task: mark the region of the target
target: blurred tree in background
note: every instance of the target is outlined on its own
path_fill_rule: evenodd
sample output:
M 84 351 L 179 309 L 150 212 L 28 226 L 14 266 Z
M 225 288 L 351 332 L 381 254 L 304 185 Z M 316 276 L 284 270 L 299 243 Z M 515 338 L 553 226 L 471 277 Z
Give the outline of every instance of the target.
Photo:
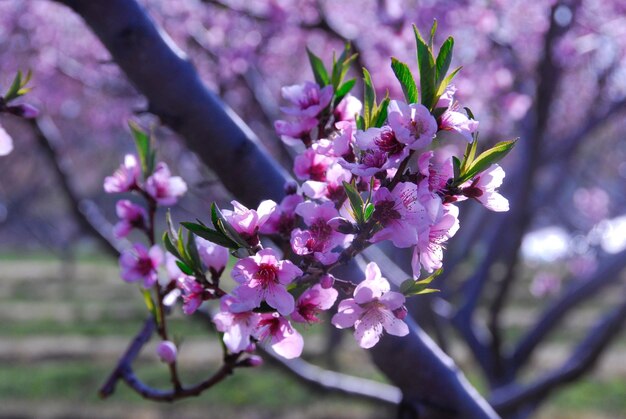
M 77 250 L 77 243 L 91 243 L 95 252 L 114 249 L 105 219 L 112 219 L 113 202 L 101 192 L 102 179 L 132 147 L 124 121 L 132 117 L 157 126 L 161 152 L 191 186 L 189 195 L 178 208 L 177 217 L 190 219 L 207 212 L 210 200 L 227 201 L 233 194 L 249 204 L 282 191 L 245 191 L 220 160 L 229 161 L 228 150 L 215 147 L 235 132 L 235 143 L 246 144 L 255 136 L 232 122 L 230 111 L 208 115 L 221 105 L 182 87 L 195 87 L 191 68 L 153 54 L 165 50 L 191 62 L 204 83 L 245 121 L 274 159 L 288 171 L 291 167 L 289 151 L 278 140 L 271 123 L 278 118 L 279 87 L 300 82 L 309 71 L 305 53 L 306 45 L 327 60 L 349 40 L 359 54 L 358 66 L 367 66 L 381 91 L 401 92 L 389 65 L 389 55 L 413 64 L 413 23 L 425 30 L 436 17 L 440 31 L 457 39 L 454 65 L 465 67 L 456 80 L 463 103 L 470 103 L 481 124 L 482 142 L 489 143 L 506 136 L 521 136 L 517 149 L 507 160 L 506 196 L 512 201 L 509 214 L 492 214 L 475 205 L 463 214 L 464 227 L 449 245 L 446 272 L 437 280 L 442 292 L 414 307 L 414 317 L 446 350 L 453 334 L 461 337 L 487 382 L 485 397 L 502 416 L 528 417 L 555 389 L 584 375 L 617 334 L 626 318 L 626 297 L 622 272 L 626 262 L 626 228 L 623 186 L 626 175 L 626 70 L 626 4 L 621 1 L 580 0 L 564 1 L 304 1 L 150 0 L 121 16 L 119 2 L 38 1 L 5 1 L 0 4 L 0 75 L 13 75 L 17 69 L 31 68 L 35 75 L 31 99 L 44 116 L 32 124 L 3 117 L 2 124 L 15 138 L 15 151 L 0 165 L 0 239 L 4 250 L 42 248 L 68 255 Z M 449 398 L 449 389 L 431 388 L 433 383 L 415 383 L 414 368 L 425 368 L 419 354 L 401 364 L 382 360 L 399 340 L 387 339 L 373 354 L 374 361 L 403 394 L 404 413 L 448 417 L 458 412 L 462 397 Z M 536 349 L 580 306 L 593 298 L 602 298 L 603 310 L 573 342 L 567 355 L 546 372 L 529 369 Z M 514 336 L 507 332 L 507 320 L 516 314 L 507 309 L 513 297 L 525 292 L 546 300 L 531 325 Z M 388 269 L 409 271 L 410 255 L 384 256 L 384 247 L 365 254 L 365 258 L 385 258 Z M 167 46 L 144 45 L 146 26 L 137 23 L 146 13 L 158 26 Z M 282 171 L 261 165 L 248 170 L 279 179 Z M 223 118 L 211 127 L 198 120 L 204 112 L 208 121 Z M 391 370 L 405 366 L 403 373 Z

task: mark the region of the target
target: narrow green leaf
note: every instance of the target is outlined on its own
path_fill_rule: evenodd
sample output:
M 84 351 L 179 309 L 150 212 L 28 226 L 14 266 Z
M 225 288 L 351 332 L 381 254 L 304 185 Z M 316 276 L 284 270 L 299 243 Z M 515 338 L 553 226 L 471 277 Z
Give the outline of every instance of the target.
M 371 217 L 372 216 L 375 209 L 375 208 L 374 204 L 370 203 L 368 203 L 365 208 L 364 215 L 364 221 L 367 222 L 368 222 Z
M 157 323 L 158 324 L 160 324 L 160 318 L 159 313 L 153 300 L 150 291 L 145 289 L 141 289 L 142 294 L 144 299 L 144 302 L 148 310 L 151 314 Z
M 454 44 L 454 40 L 452 37 L 448 37 L 441 47 L 438 54 L 436 61 L 437 76 L 436 83 L 438 87 L 443 81 L 449 69 L 452 59 L 452 53 Z
M 461 163 L 457 157 L 455 156 L 452 157 L 453 164 L 453 168 L 454 178 L 457 179 L 461 177 Z
M 390 102 L 390 99 L 387 92 L 385 97 L 381 103 L 376 110 L 375 120 L 373 124 L 374 127 L 382 127 L 387 119 L 388 112 L 388 106 Z
M 400 288 L 400 292 L 407 296 L 429 293 L 439 291 L 434 289 L 428 288 L 428 285 L 437 277 L 443 272 L 443 269 L 438 269 L 426 278 L 417 281 L 413 279 L 408 279 L 402 282 Z
M 353 78 L 340 85 L 337 89 L 335 93 L 335 94 L 336 100 L 335 98 L 336 103 L 340 102 L 352 89 L 356 83 L 356 79 Z
M 436 95 L 436 85 L 435 87 L 436 70 L 434 58 L 431 50 L 422 37 L 415 25 L 413 26 L 417 47 L 417 58 L 420 77 L 421 103 L 429 109 L 431 109 Z
M 357 224 L 362 224 L 364 220 L 363 206 L 363 202 L 362 198 L 355 187 L 351 184 L 344 181 L 343 184 L 345 190 L 351 205 L 352 210 Z
M 364 94 L 364 113 L 365 129 L 369 128 L 372 124 L 373 114 L 376 104 L 376 95 L 370 73 L 368 71 L 366 68 L 363 68 Z
M 431 28 L 430 34 L 429 41 L 428 45 L 431 50 L 433 49 L 434 40 L 435 36 L 438 26 L 438 21 L 435 19 L 433 19 L 433 24 Z
M 183 262 L 179 260 L 176 260 L 176 264 L 182 272 L 186 274 L 187 275 L 193 275 L 194 273 L 194 271 L 187 265 Z
M 153 164 L 152 165 L 153 158 L 151 148 L 151 143 L 149 135 L 136 123 L 133 121 L 129 121 L 129 126 L 134 139 L 137 151 L 140 161 L 144 178 L 150 177 Z
M 198 273 L 202 272 L 202 263 L 200 259 L 196 243 L 194 234 L 192 232 L 188 232 L 187 242 L 186 249 L 191 261 L 193 265 L 189 267 L 194 271 L 198 272 Z
M 468 180 L 485 170 L 493 164 L 497 163 L 509 153 L 515 145 L 518 139 L 508 141 L 500 142 L 490 149 L 480 154 L 469 167 L 466 173 L 463 174 L 464 180 Z
M 238 248 L 237 244 L 232 241 L 225 236 L 220 232 L 209 228 L 205 226 L 189 222 L 182 222 L 181 225 L 182 225 L 191 232 L 200 237 L 211 242 L 227 248 Z
M 441 96 L 442 95 L 449 84 L 455 76 L 462 68 L 462 66 L 459 66 L 447 75 L 439 85 L 439 87 L 437 91 L 437 97 Z
M 356 120 L 357 129 L 360 130 L 365 130 L 365 124 L 363 116 L 359 115 Z
M 307 48 L 306 49 L 307 53 L 313 73 L 315 79 L 318 84 L 323 87 L 329 84 L 329 76 L 325 67 L 321 59 L 312 52 Z
M 162 239 L 165 246 L 166 250 L 177 258 L 182 260 L 182 256 L 179 253 L 176 246 L 172 242 L 169 236 L 168 232 L 165 232 Z
M 418 90 L 415 81 L 411 72 L 407 64 L 400 61 L 395 58 L 392 58 L 391 66 L 394 73 L 402 88 L 405 97 L 408 103 L 418 103 Z
M 249 248 L 249 245 L 229 223 L 223 215 L 215 203 L 212 203 L 212 217 L 216 218 L 218 222 L 214 222 L 215 227 L 225 235 L 229 239 L 239 246 L 237 247 Z

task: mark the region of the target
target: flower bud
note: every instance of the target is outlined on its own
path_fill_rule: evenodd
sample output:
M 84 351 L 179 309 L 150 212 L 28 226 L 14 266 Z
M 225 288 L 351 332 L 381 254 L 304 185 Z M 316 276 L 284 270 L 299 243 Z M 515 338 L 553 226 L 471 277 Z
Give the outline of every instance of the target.
M 286 195 L 293 195 L 297 193 L 298 185 L 295 181 L 291 180 L 292 181 L 287 181 L 284 186 L 284 190 Z
M 15 115 L 21 117 L 29 119 L 36 118 L 39 114 L 39 110 L 33 106 L 28 104 L 21 104 L 19 105 L 6 107 L 6 111 Z
M 320 286 L 324 289 L 329 289 L 333 287 L 334 281 L 335 278 L 331 275 L 330 274 L 326 274 L 320 278 Z
M 161 341 L 156 348 L 156 352 L 162 362 L 167 363 L 172 363 L 176 361 L 177 353 L 177 349 L 175 345 L 170 341 Z
M 263 364 L 263 360 L 260 356 L 254 355 L 252 355 L 242 360 L 237 363 L 237 366 L 242 367 L 258 367 L 262 365 Z
M 406 317 L 408 313 L 406 306 L 402 306 L 394 310 L 393 313 L 395 317 L 401 320 L 404 320 Z
M 252 342 L 246 347 L 245 352 L 249 353 L 253 353 L 256 349 L 256 346 L 254 342 Z
M 328 224 L 333 230 L 343 234 L 353 234 L 357 233 L 356 226 L 349 221 L 344 218 L 340 217 L 336 217 L 329 220 Z

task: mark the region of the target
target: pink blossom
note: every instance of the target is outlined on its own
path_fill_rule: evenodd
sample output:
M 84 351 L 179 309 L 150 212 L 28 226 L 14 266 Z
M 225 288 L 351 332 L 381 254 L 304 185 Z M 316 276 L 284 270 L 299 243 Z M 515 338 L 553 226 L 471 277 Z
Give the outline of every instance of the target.
M 382 229 L 375 233 L 371 240 L 372 242 L 376 242 L 384 240 L 391 240 L 396 247 L 405 248 L 417 244 L 418 240 L 418 223 L 421 218 L 425 218 L 425 210 L 417 200 L 417 185 L 413 183 L 399 183 L 391 192 L 386 188 L 381 188 L 376 191 L 373 198 L 374 210 L 373 219 L 381 225 Z
M 12 139 L 6 131 L 4 130 L 2 126 L 0 126 L 0 156 L 4 156 L 9 154 L 13 149 L 13 143 Z
M 499 165 L 495 164 L 475 177 L 472 181 L 467 182 L 461 186 L 461 191 L 464 196 L 468 198 L 473 198 L 479 201 L 488 209 L 498 212 L 504 212 L 509 210 L 509 201 L 495 190 L 502 184 L 505 174 L 504 170 Z
M 314 286 L 306 290 L 296 301 L 296 306 L 295 311 L 291 314 L 291 318 L 295 321 L 301 323 L 318 323 L 321 321 L 317 316 L 320 312 L 331 308 L 337 299 L 338 293 L 334 288 L 324 288 L 319 284 L 315 284 Z
M 360 100 L 353 96 L 348 93 L 339 103 L 334 110 L 335 121 L 345 121 L 350 123 L 355 124 L 356 120 L 356 116 L 361 112 L 363 106 Z
M 227 265 L 229 257 L 229 252 L 227 248 L 221 246 L 199 237 L 194 238 L 198 249 L 198 254 L 205 267 L 215 276 L 219 277 Z
M 260 251 L 255 255 L 240 260 L 234 267 L 232 271 L 232 278 L 240 284 L 233 292 L 239 301 L 231 307 L 237 311 L 246 311 L 260 306 L 262 301 L 266 301 L 268 305 L 274 308 L 283 315 L 287 315 L 294 311 L 294 297 L 287 291 L 286 286 L 304 273 L 289 260 L 279 260 L 277 255 L 273 249 L 268 248 Z
M 319 141 L 312 145 L 312 147 L 316 153 L 331 157 L 341 157 L 348 161 L 354 161 L 354 153 L 352 147 L 355 142 L 354 132 L 356 129 L 351 122 L 341 121 L 334 124 L 337 130 L 327 138 L 320 139 Z
M 311 132 L 319 123 L 318 119 L 313 117 L 309 117 L 305 118 L 299 118 L 294 121 L 289 121 L 279 120 L 275 121 L 274 126 L 276 132 L 281 138 L 284 143 L 293 147 L 301 147 L 302 145 L 309 146 L 313 140 L 311 137 Z
M 301 154 L 299 154 L 294 160 L 294 172 L 297 177 L 302 180 L 313 180 L 322 182 L 326 180 L 326 172 L 328 168 L 334 161 L 334 159 L 317 153 L 312 149 L 308 148 Z
M 301 204 L 296 208 L 296 213 L 302 216 L 305 224 L 309 227 L 308 230 L 295 229 L 292 233 L 291 238 L 291 242 L 292 248 L 296 254 L 301 255 L 313 254 L 314 258 L 326 265 L 334 263 L 339 258 L 339 253 L 333 252 L 336 247 L 341 246 L 346 242 L 346 236 L 333 230 L 328 221 L 340 215 L 335 208 L 333 203 L 329 201 L 319 205 L 309 201 Z
M 320 89 L 319 84 L 308 81 L 303 84 L 299 85 L 286 86 L 281 89 L 281 93 L 284 99 L 288 100 L 294 106 L 280 108 L 285 114 L 301 117 L 315 117 L 329 105 L 333 95 L 333 89 L 330 85 Z
M 116 205 L 116 212 L 120 220 L 115 226 L 114 231 L 114 235 L 119 238 L 126 237 L 131 231 L 134 228 L 142 229 L 146 227 L 147 213 L 143 207 L 135 204 L 128 200 L 119 200 Z
M 135 282 L 143 279 L 144 288 L 148 288 L 156 283 L 158 278 L 157 271 L 159 266 L 163 260 L 163 252 L 157 244 L 153 246 L 148 250 L 142 243 L 135 243 L 133 247 L 122 252 L 119 260 L 121 271 L 121 278 L 127 282 Z
M 193 277 L 183 274 L 177 278 L 177 287 L 182 291 L 183 307 L 183 312 L 187 315 L 193 314 L 199 307 L 205 299 L 208 291 L 203 288 L 201 284 L 196 281 Z
M 162 341 L 157 345 L 156 352 L 161 361 L 165 363 L 172 363 L 176 361 L 177 354 L 177 350 L 176 346 L 173 342 L 169 341 Z
M 390 286 L 387 280 L 382 277 L 379 267 L 373 262 L 369 262 L 366 269 L 366 278 L 355 288 L 354 297 L 340 302 L 337 313 L 333 317 L 331 321 L 335 326 L 341 329 L 355 326 L 354 335 L 360 346 L 366 349 L 373 347 L 379 340 L 384 330 L 388 333 L 395 336 L 406 336 L 409 332 L 408 327 L 401 318 L 404 313 L 403 307 L 405 300 L 404 295 L 390 290 Z
M 240 312 L 234 312 L 230 309 L 236 300 L 231 296 L 226 295 L 221 298 L 220 303 L 220 312 L 213 317 L 213 321 L 216 326 L 217 330 L 224 333 L 223 339 L 224 343 L 229 350 L 234 353 L 245 351 L 251 344 L 250 337 L 253 335 L 261 317 L 259 314 L 250 311 Z
M 271 200 L 265 200 L 260 203 L 257 210 L 253 210 L 249 209 L 237 201 L 230 201 L 233 206 L 233 210 L 223 210 L 222 213 L 228 222 L 250 245 L 255 246 L 259 243 L 258 233 L 265 223 L 270 217 L 276 209 L 276 203 Z
M 473 138 L 472 134 L 478 131 L 479 122 L 468 118 L 468 116 L 460 112 L 451 110 L 446 110 L 441 116 L 439 124 L 439 129 L 455 133 L 468 142 L 472 142 Z
M 426 107 L 420 104 L 412 104 L 408 105 L 402 101 L 391 100 L 388 109 L 388 121 L 396 136 L 398 141 L 406 145 L 413 150 L 426 147 L 431 143 L 437 131 L 437 122 Z
M 448 180 L 454 177 L 452 161 L 451 157 L 437 149 L 437 152 L 431 151 L 426 152 L 421 155 L 418 160 L 419 173 L 427 179 L 429 190 L 435 192 L 441 192 L 446 188 Z
M 454 95 L 457 89 L 455 85 L 449 84 L 445 89 L 443 94 L 440 97 L 437 103 L 436 108 L 449 108 L 453 103 L 454 99 Z
M 392 168 L 397 168 L 400 164 L 408 155 L 408 150 L 403 143 L 399 142 L 393 130 L 388 126 L 384 126 L 380 128 L 371 128 L 365 131 L 358 131 L 356 135 L 356 145 L 361 151 L 358 163 L 343 163 L 344 167 L 348 168 L 353 173 L 360 176 L 372 176 L 379 172 L 385 171 Z
M 159 205 L 170 206 L 175 204 L 178 200 L 187 190 L 187 185 L 180 176 L 172 176 L 166 163 L 162 162 L 159 162 L 151 176 L 146 181 L 146 192 L 155 199 Z
M 345 194 L 343 182 L 350 182 L 353 174 L 336 162 L 328 167 L 326 173 L 324 182 L 309 180 L 303 183 L 302 188 L 303 193 L 308 197 L 312 199 L 329 199 L 337 203 Z
M 300 356 L 302 352 L 304 343 L 302 337 L 291 325 L 288 320 L 276 313 L 265 313 L 261 315 L 255 335 L 257 339 L 268 342 L 272 349 L 279 355 L 287 359 L 292 359 Z
M 141 172 L 140 166 L 135 155 L 127 154 L 124 159 L 124 163 L 115 171 L 113 175 L 105 178 L 104 185 L 104 190 L 108 193 L 128 192 L 137 187 L 138 180 Z
M 295 209 L 303 200 L 302 196 L 297 194 L 292 194 L 284 197 L 279 205 L 259 230 L 262 234 L 280 234 L 284 236 L 289 237 L 295 226 Z
M 430 273 L 442 267 L 443 253 L 445 242 L 457 232 L 459 228 L 458 216 L 459 212 L 458 207 L 449 204 L 441 206 L 442 210 L 440 214 L 432 225 L 425 224 L 419 233 L 419 240 L 417 245 L 414 250 L 412 261 L 413 274 L 416 278 L 420 276 L 420 266 L 425 270 Z

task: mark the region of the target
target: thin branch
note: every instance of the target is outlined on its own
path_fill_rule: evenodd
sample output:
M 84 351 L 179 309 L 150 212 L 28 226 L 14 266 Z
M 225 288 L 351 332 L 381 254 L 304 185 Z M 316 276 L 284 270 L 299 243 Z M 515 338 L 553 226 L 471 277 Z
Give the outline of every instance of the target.
M 626 265 L 626 250 L 606 259 L 595 273 L 591 274 L 586 277 L 575 280 L 574 284 L 557 300 L 544 311 L 535 324 L 519 341 L 510 355 L 512 368 L 518 370 L 524 366 L 536 348 L 570 311 L 581 303 L 591 298 L 607 286 L 616 282 L 620 279 L 620 274 Z
M 548 373 L 525 386 L 511 385 L 498 390 L 492 395 L 491 402 L 498 412 L 506 413 L 530 403 L 535 405 L 546 399 L 549 394 L 564 384 L 574 381 L 592 368 L 611 342 L 616 338 L 626 322 L 626 298 L 617 307 L 600 319 L 587 335 L 577 346 L 568 359 L 557 369 Z

